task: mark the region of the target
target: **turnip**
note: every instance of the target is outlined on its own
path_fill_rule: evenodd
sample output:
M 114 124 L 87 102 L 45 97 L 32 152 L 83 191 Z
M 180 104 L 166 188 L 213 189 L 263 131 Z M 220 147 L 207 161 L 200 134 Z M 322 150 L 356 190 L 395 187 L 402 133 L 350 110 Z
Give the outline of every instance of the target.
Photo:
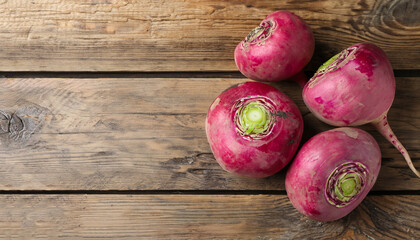
M 415 168 L 407 151 L 397 138 L 390 127 L 387 118 L 387 114 L 392 104 L 395 94 L 395 80 L 392 67 L 384 51 L 375 45 L 367 43 L 361 43 L 352 46 L 339 53 L 323 64 L 305 86 L 303 90 L 303 99 L 308 108 L 313 112 L 316 117 L 331 125 L 338 126 L 357 126 L 368 123 L 372 123 L 380 133 L 398 149 L 404 157 L 410 168 L 420 178 L 420 174 Z
M 276 11 L 265 18 L 258 27 L 252 30 L 246 38 L 237 45 L 234 55 L 236 64 L 242 74 L 251 79 L 261 81 L 278 81 L 287 79 L 300 72 L 303 68 L 311 60 L 314 50 L 314 38 L 310 28 L 300 17 L 288 11 Z
M 206 120 L 206 130 L 207 138 L 213 153 L 220 166 L 227 171 L 243 176 L 258 178 L 267 177 L 276 173 L 289 163 L 296 151 L 301 139 L 303 130 L 303 120 L 298 108 L 292 100 L 274 87 L 258 82 L 247 82 L 227 89 L 216 98 L 209 109 Z
M 361 203 L 374 184 L 378 176 L 381 164 L 381 154 L 378 144 L 372 136 L 363 130 L 347 127 L 343 127 L 330 130 L 316 135 L 303 145 L 292 162 L 288 170 L 285 183 L 287 194 L 293 205 L 298 211 L 312 219 L 320 221 L 332 221 L 343 217 L 349 213 Z

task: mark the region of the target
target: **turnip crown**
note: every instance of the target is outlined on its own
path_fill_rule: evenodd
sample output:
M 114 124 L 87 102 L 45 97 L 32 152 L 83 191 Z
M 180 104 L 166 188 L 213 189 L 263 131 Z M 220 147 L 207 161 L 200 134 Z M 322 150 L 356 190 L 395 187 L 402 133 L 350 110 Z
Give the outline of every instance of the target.
M 327 180 L 325 190 L 325 196 L 327 200 L 330 204 L 339 208 L 346 206 L 353 201 L 357 199 L 357 195 L 361 192 L 366 184 L 367 177 L 368 175 L 368 171 L 365 165 L 359 162 L 346 162 L 339 166 L 334 169 L 331 173 Z
M 355 58 L 355 54 L 358 48 L 357 46 L 353 46 L 346 49 L 335 55 L 321 65 L 318 69 L 314 75 L 309 81 L 309 85 L 308 85 L 311 89 L 314 85 L 318 83 L 326 73 L 332 72 L 346 65 L 347 63 Z
M 274 108 L 272 104 L 269 99 L 262 97 L 252 97 L 250 98 L 244 98 L 238 101 L 235 105 L 233 110 L 234 112 L 234 121 L 236 125 L 237 132 L 242 136 L 250 139 L 261 138 L 269 134 L 270 133 L 274 123 L 274 121 L 272 112 Z
M 243 47 L 247 47 L 251 45 L 261 43 L 265 40 L 270 37 L 272 32 L 275 30 L 276 26 L 274 21 L 268 20 L 267 21 L 263 21 L 260 25 L 252 30 L 247 36 L 242 43 Z

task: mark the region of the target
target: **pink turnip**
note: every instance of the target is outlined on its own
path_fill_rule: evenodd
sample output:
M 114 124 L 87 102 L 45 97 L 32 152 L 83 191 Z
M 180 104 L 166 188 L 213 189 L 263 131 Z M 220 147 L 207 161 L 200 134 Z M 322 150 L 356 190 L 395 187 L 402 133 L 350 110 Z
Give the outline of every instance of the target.
M 338 126 L 357 126 L 368 123 L 372 123 L 380 133 L 400 151 L 411 169 L 420 178 L 420 174 L 415 168 L 407 151 L 397 138 L 390 127 L 387 118 L 387 114 L 392 104 L 395 94 L 395 80 L 392 67 L 384 51 L 375 45 L 367 43 L 361 43 L 352 46 L 339 53 L 323 64 L 305 86 L 303 90 L 303 99 L 308 108 L 313 112 L 316 117 L 331 125 Z
M 206 131 L 208 142 L 217 161 L 224 170 L 240 175 L 257 178 L 267 177 L 276 173 L 289 163 L 295 153 L 300 142 L 303 130 L 303 120 L 298 108 L 292 100 L 274 87 L 258 82 L 247 82 L 227 89 L 216 98 L 209 109 L 206 120 Z
M 265 18 L 258 27 L 252 30 L 246 38 L 237 45 L 234 54 L 236 64 L 242 74 L 251 79 L 261 81 L 280 81 L 291 77 L 301 71 L 305 65 L 309 62 L 312 57 L 314 50 L 314 38 L 310 28 L 300 17 L 288 11 L 276 11 Z
M 381 154 L 378 144 L 372 136 L 363 130 L 347 127 L 343 127 L 330 130 L 316 135 L 303 145 L 292 162 L 288 170 L 285 183 L 287 194 L 293 205 L 298 211 L 312 219 L 320 221 L 332 221 L 343 217 L 349 213 L 359 205 L 368 193 L 374 184 L 378 176 L 381 164 Z

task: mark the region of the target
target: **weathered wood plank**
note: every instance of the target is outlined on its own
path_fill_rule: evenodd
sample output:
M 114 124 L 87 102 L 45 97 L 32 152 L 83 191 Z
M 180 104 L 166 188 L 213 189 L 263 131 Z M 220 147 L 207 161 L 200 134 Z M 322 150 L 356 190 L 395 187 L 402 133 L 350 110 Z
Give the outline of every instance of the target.
M 395 196 L 368 196 L 357 209 L 342 219 L 328 223 L 317 222 L 306 218 L 294 209 L 286 196 L 282 195 L 0 195 L 0 239 L 36 239 L 40 238 L 59 239 L 220 239 L 383 239 L 417 239 L 420 234 L 420 196 L 411 195 Z
M 111 1 L 107 0 L 85 1 L 43 0 L 36 1 L 10 0 L 0 2 L 0 38 L 2 42 L 0 53 L 0 71 L 232 71 L 237 70 L 233 60 L 233 49 L 267 14 L 277 10 L 287 10 L 295 12 L 306 20 L 313 30 L 317 42 L 315 56 L 310 68 L 312 69 L 342 49 L 358 42 L 372 42 L 385 49 L 395 69 L 420 69 L 420 0 L 388 0 L 384 1 L 362 0 L 275 1 L 271 0 L 253 1 L 172 0 L 150 1 Z
M 197 190 L 279 190 L 284 189 L 284 171 L 270 178 L 259 180 L 239 178 L 223 171 L 214 160 L 205 136 L 204 121 L 208 107 L 221 91 L 234 84 L 242 82 L 247 79 L 209 78 L 115 78 L 59 79 L 37 78 L 0 79 L 0 125 L 4 131 L 0 135 L 0 190 L 108 190 L 112 189 L 127 190 Z M 397 78 L 397 98 L 389 116 L 390 123 L 410 153 L 416 166 L 419 167 L 420 151 L 420 108 L 419 103 L 420 78 Z M 383 166 L 375 190 L 420 190 L 420 182 L 411 172 L 400 154 L 384 139 L 368 127 L 363 127 L 374 134 L 383 152 Z M 331 128 L 313 118 L 304 105 L 299 86 L 291 81 L 274 85 L 295 100 L 305 117 L 305 141 L 317 132 Z

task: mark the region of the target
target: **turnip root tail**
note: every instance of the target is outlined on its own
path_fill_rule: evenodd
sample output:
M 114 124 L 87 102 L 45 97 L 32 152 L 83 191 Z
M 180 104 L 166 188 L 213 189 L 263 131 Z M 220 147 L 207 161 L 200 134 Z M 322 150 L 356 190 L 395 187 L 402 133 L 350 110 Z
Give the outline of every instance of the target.
M 406 149 L 405 148 L 397 138 L 395 134 L 393 132 L 387 120 L 387 112 L 385 112 L 385 113 L 375 120 L 372 123 L 381 134 L 396 148 L 397 148 L 404 157 L 408 165 L 413 172 L 420 178 L 420 174 L 418 170 L 415 168 L 409 155 Z
M 300 71 L 300 72 L 290 78 L 292 80 L 296 82 L 297 82 L 303 89 L 308 81 L 308 79 L 306 75 L 303 71 Z

